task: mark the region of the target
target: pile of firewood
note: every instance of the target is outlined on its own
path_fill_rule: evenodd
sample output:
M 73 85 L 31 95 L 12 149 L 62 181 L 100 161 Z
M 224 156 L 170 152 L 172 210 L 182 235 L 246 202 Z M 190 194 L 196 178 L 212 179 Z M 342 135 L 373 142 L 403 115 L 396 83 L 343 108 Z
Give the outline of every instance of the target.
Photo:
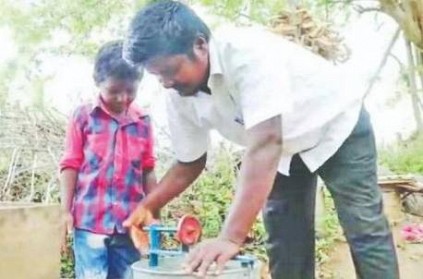
M 313 17 L 306 9 L 298 8 L 292 11 L 282 11 L 271 23 L 271 30 L 276 33 L 281 35 L 294 42 L 300 44 L 314 52 L 329 60 L 336 62 L 343 62 L 347 60 L 350 53 L 348 48 L 343 42 L 343 38 L 327 23 L 320 22 Z

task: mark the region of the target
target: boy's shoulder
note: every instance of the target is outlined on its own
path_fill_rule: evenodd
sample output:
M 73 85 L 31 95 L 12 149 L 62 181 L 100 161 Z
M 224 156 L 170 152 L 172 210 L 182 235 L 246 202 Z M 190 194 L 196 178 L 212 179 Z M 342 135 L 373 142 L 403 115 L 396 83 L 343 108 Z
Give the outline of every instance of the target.
M 83 123 L 87 121 L 91 113 L 94 109 L 96 106 L 94 102 L 87 102 L 77 106 L 73 111 L 71 115 L 71 118 L 75 121 L 80 122 L 78 123 Z

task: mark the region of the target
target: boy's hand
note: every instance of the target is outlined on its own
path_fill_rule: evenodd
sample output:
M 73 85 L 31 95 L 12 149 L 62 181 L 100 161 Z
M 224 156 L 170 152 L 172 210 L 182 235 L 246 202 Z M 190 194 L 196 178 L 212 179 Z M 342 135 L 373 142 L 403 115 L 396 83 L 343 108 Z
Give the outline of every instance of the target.
M 227 261 L 228 261 L 239 253 L 241 246 L 233 242 L 222 239 L 216 238 L 212 239 L 206 240 L 200 243 L 190 252 L 184 265 L 185 270 L 190 273 L 194 273 L 195 272 L 197 276 L 202 278 L 206 276 L 208 270 L 213 263 L 216 262 L 216 275 L 218 275 L 222 272 Z
M 147 252 L 149 247 L 149 242 L 148 233 L 143 230 L 143 226 L 149 225 L 154 223 L 158 223 L 158 220 L 154 220 L 152 212 L 140 204 L 123 223 L 123 226 L 129 229 L 129 233 L 135 247 L 143 254 Z
M 68 235 L 72 234 L 74 227 L 74 219 L 72 213 L 68 212 L 64 215 L 65 221 L 63 232 L 62 242 L 61 246 L 61 250 L 62 254 L 66 255 L 69 253 L 67 243 Z
M 139 251 L 141 255 L 145 255 L 148 254 L 149 244 L 149 237 L 148 232 L 143 231 L 143 230 L 138 227 L 134 226 L 129 227 L 129 233 L 133 243 L 135 247 Z

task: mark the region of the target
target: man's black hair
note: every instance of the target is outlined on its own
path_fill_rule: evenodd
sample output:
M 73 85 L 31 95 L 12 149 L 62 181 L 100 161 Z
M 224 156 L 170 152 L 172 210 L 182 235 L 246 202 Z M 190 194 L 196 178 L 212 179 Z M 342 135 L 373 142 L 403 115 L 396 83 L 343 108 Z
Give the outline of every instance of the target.
M 123 45 L 123 41 L 112 41 L 103 45 L 98 52 L 95 58 L 94 72 L 93 77 L 96 84 L 98 85 L 103 82 L 108 78 L 120 79 L 134 81 L 141 79 L 141 75 L 142 73 L 139 68 L 132 65 L 123 59 L 122 55 Z
M 152 58 L 159 56 L 163 56 L 179 54 L 186 54 L 191 56 L 195 40 L 199 37 L 203 37 L 207 41 L 209 41 L 210 35 L 210 31 L 208 27 L 193 10 L 181 2 L 165 0 L 167 1 L 157 1 L 146 6 L 139 11 L 131 23 L 124 48 L 124 58 L 134 64 L 143 64 Z

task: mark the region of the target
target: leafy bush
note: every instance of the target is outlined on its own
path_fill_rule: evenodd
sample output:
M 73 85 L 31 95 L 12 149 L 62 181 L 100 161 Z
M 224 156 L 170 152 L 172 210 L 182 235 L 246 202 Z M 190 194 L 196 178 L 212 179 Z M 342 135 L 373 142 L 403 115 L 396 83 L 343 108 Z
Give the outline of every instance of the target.
M 387 147 L 383 149 L 379 152 L 380 163 L 388 168 L 392 171 L 398 173 L 423 173 L 423 135 L 419 135 L 421 136 L 416 136 L 411 139 L 407 141 L 395 144 Z

